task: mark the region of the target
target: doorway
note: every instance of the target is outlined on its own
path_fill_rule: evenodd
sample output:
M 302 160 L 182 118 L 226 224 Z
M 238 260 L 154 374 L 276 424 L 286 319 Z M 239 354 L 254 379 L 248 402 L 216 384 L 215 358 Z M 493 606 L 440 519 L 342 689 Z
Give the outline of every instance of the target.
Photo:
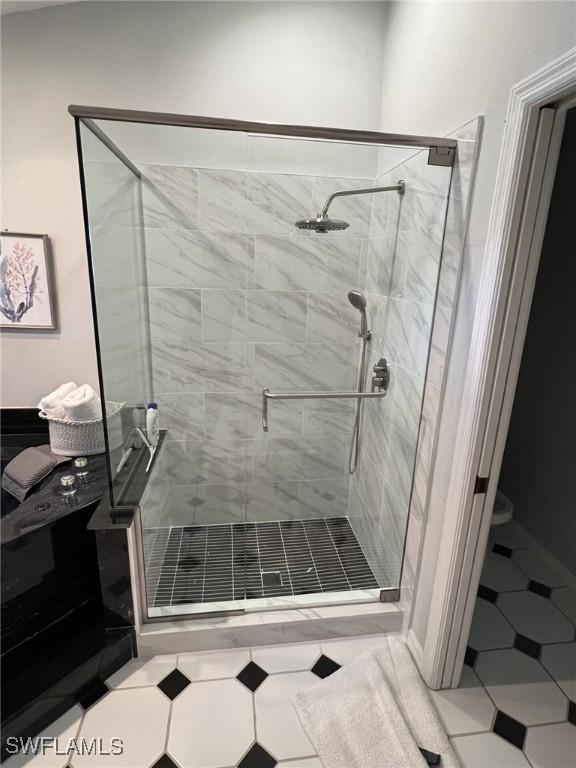
M 576 194 L 576 108 L 567 110 L 557 164 L 509 424 L 502 424 L 504 447 L 493 514 L 467 646 L 460 688 L 474 694 L 476 721 L 466 724 L 471 733 L 455 738 L 460 754 L 486 753 L 489 741 L 495 765 L 523 764 L 514 752 L 520 750 L 531 765 L 558 768 L 571 765 L 576 751 L 576 551 L 576 398 L 574 388 L 576 372 L 576 307 L 573 299 L 576 274 L 574 217 Z M 440 707 L 447 706 L 446 696 L 440 695 Z

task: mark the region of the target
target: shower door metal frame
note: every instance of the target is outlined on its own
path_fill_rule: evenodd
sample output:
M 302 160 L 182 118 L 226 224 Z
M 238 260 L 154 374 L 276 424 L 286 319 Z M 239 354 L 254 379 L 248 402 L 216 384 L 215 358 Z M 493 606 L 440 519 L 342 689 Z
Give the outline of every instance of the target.
M 428 164 L 449 167 L 454 163 L 457 141 L 449 138 L 346 129 L 327 127 L 271 123 L 179 114 L 136 110 L 129 110 L 79 105 L 69 105 L 68 111 L 74 118 L 84 120 L 99 120 L 140 123 L 241 132 L 252 134 L 307 139 L 316 139 L 348 143 L 377 144 L 429 150 Z M 98 137 L 105 142 L 105 133 Z
M 85 231 L 89 263 L 91 263 L 91 255 L 87 208 L 85 198 L 80 131 L 80 124 L 84 124 L 113 154 L 140 178 L 141 172 L 94 121 L 98 120 L 127 123 L 135 123 L 239 132 L 254 135 L 309 140 L 333 141 L 348 144 L 363 144 L 401 147 L 418 150 L 428 150 L 428 164 L 434 166 L 453 167 L 458 143 L 456 139 L 447 138 L 327 127 L 271 123 L 137 110 L 130 110 L 80 105 L 68 105 L 68 111 L 75 121 L 85 224 Z M 141 582 L 139 586 L 141 614 L 143 623 L 161 622 L 168 620 L 203 618 L 207 616 L 232 615 L 246 613 L 246 608 L 221 611 L 211 611 L 195 614 L 185 613 L 168 617 L 149 617 L 146 590 L 145 570 L 142 538 L 138 536 L 137 569 Z M 380 602 L 394 602 L 400 599 L 399 587 L 379 587 Z M 93 306 L 99 377 L 102 383 L 99 343 L 95 310 Z M 387 392 L 377 393 L 345 393 L 347 397 L 382 398 Z M 406 548 L 406 534 L 405 530 L 401 572 L 399 578 L 400 584 Z M 93 293 L 92 300 L 94 306 L 95 298 Z M 299 393 L 309 395 L 318 393 Z M 342 396 L 342 392 L 333 394 Z

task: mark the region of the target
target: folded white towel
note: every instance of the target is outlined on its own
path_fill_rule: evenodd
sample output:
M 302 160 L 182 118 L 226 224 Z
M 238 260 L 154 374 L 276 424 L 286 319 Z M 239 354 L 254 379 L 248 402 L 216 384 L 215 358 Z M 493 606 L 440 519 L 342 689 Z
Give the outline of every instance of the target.
M 85 384 L 70 393 L 63 399 L 62 404 L 65 414 L 65 418 L 70 421 L 85 421 L 102 418 L 102 410 L 100 398 L 94 390 L 89 384 Z
M 65 412 L 62 403 L 63 399 L 72 392 L 78 388 L 75 382 L 68 382 L 63 384 L 51 393 L 43 397 L 38 404 L 38 408 L 43 411 L 49 416 L 56 418 L 64 418 Z

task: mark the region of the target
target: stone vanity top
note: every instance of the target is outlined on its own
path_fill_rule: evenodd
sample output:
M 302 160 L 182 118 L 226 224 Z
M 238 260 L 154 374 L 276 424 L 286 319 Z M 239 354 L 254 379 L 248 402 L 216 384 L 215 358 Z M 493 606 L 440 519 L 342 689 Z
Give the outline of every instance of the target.
M 108 485 L 105 455 L 87 456 L 89 474 L 86 482 L 82 484 L 77 483 L 77 492 L 68 499 L 61 494 L 60 479 L 62 475 L 74 473 L 73 459 L 59 466 L 35 487 L 27 498 L 1 520 L 1 540 L 4 544 L 64 517 L 101 499 L 107 490 Z

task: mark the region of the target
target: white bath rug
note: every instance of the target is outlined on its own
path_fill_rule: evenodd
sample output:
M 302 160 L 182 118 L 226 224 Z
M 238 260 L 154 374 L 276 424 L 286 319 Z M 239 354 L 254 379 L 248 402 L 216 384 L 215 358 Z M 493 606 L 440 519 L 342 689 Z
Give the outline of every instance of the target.
M 460 763 L 451 745 L 407 647 L 399 637 L 389 637 L 377 648 L 361 655 L 320 683 L 298 693 L 294 698 L 294 704 L 304 727 L 325 768 L 425 768 L 429 765 L 437 765 L 441 768 L 460 768 Z

